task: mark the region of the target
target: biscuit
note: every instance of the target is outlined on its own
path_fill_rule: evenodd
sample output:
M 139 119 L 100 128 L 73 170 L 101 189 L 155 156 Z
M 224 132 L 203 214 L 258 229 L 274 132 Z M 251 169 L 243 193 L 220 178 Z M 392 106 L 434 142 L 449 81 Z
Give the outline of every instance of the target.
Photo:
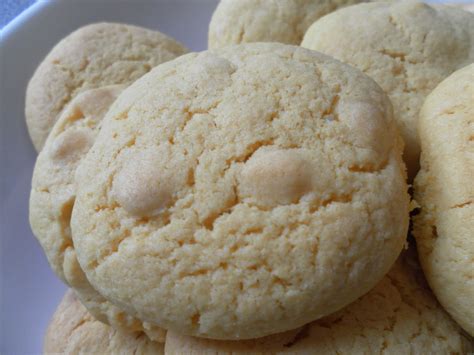
M 87 311 L 75 296 L 72 290 L 68 290 L 66 294 L 52 317 L 45 336 L 43 352 L 46 354 L 103 354 L 148 354 L 158 355 L 164 353 L 163 344 L 151 341 L 142 333 L 127 333 L 116 330 L 94 319 Z
M 421 110 L 418 128 L 421 142 L 421 168 L 415 180 L 414 188 L 415 198 L 421 208 L 420 213 L 414 219 L 414 235 L 416 239 L 421 263 L 428 281 L 439 301 L 460 325 L 473 336 L 474 333 L 474 179 L 474 63 L 456 72 L 439 84 L 427 98 Z
M 168 331 L 165 346 L 165 355 L 185 354 L 211 354 L 215 355 L 258 354 L 430 354 L 466 354 L 474 351 L 474 343 L 446 313 L 439 305 L 427 286 L 416 260 L 415 252 L 411 250 L 403 253 L 386 277 L 371 291 L 339 312 L 295 330 L 255 340 L 239 341 L 223 341 L 195 338 Z
M 128 315 L 97 293 L 89 283 L 77 261 L 70 229 L 70 219 L 75 200 L 74 174 L 80 161 L 86 154 L 94 141 L 102 120 L 110 106 L 125 87 L 121 86 L 111 86 L 88 90 L 77 95 L 63 111 L 48 137 L 43 150 L 39 154 L 35 167 L 32 180 L 32 188 L 30 196 L 30 224 L 33 232 L 40 243 L 54 272 L 69 286 L 75 289 L 81 300 L 96 318 L 116 328 L 136 331 L 143 330 L 147 332 L 150 337 L 156 340 L 164 341 L 164 331 L 155 327 L 148 326 Z
M 49 132 L 63 109 L 77 94 L 88 89 L 117 84 L 130 84 L 147 72 L 153 67 L 187 52 L 181 44 L 159 32 L 129 25 L 110 23 L 96 23 L 81 28 L 70 34 L 56 45 L 38 67 L 28 85 L 26 93 L 25 115 L 29 133 L 32 141 L 37 151 L 41 150 Z
M 325 53 L 354 66 L 373 78 L 386 92 L 392 101 L 396 120 L 405 143 L 404 159 L 407 165 L 409 181 L 413 179 L 419 168 L 419 156 L 420 150 L 416 124 L 419 112 L 425 98 L 435 86 L 454 71 L 474 61 L 474 15 L 456 8 L 430 5 L 415 1 L 401 1 L 399 2 L 379 2 L 355 5 L 332 13 L 315 22 L 308 30 L 302 42 L 302 46 Z
M 295 328 L 340 309 L 373 287 L 388 271 L 402 249 L 408 226 L 408 198 L 404 167 L 401 157 L 402 143 L 393 120 L 390 102 L 378 85 L 360 72 L 327 56 L 298 47 L 273 43 L 236 45 L 216 51 L 189 54 L 159 66 L 125 90 L 108 113 L 94 145 L 76 171 L 77 197 L 71 220 L 72 235 L 79 262 L 93 286 L 105 297 L 131 314 L 158 326 L 191 335 L 224 339 L 254 338 Z
M 315 20 L 341 7 L 361 2 L 361 0 L 236 0 L 221 0 L 212 16 L 209 27 L 208 44 L 210 49 L 215 49 L 231 45 L 252 42 L 279 42 L 289 44 L 299 45 L 305 32 Z

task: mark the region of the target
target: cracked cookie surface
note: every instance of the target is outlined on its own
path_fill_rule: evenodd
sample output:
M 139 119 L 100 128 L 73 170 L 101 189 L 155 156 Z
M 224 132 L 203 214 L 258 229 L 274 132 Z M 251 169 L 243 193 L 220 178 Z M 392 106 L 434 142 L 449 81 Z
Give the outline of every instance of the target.
M 474 61 L 474 14 L 455 8 L 443 6 L 434 6 L 414 1 L 401 1 L 399 2 L 379 2 L 355 5 L 332 13 L 315 22 L 308 30 L 302 42 L 302 46 L 330 55 L 361 70 L 375 80 L 389 96 L 394 106 L 394 115 L 405 143 L 404 159 L 407 165 L 409 181 L 413 179 L 419 168 L 420 147 L 417 132 L 417 121 L 419 112 L 426 96 L 445 78 L 458 69 Z
M 29 213 L 30 224 L 33 232 L 40 243 L 54 272 L 67 284 L 75 290 L 78 296 L 94 317 L 118 329 L 125 329 L 129 331 L 145 330 L 151 338 L 163 342 L 165 333 L 157 327 L 153 327 L 134 318 L 105 299 L 91 286 L 84 274 L 77 260 L 70 227 L 70 220 L 75 201 L 76 189 L 74 183 L 74 175 L 77 167 L 92 145 L 98 132 L 103 118 L 111 105 L 126 86 L 109 86 L 101 88 L 92 89 L 79 94 L 71 101 L 58 120 L 50 133 L 43 149 L 38 156 L 32 179 L 32 189 L 30 194 Z
M 295 330 L 254 340 L 240 341 L 222 341 L 197 338 L 182 335 L 172 332 L 167 333 L 165 348 L 165 355 L 185 354 L 204 354 L 223 355 L 250 354 L 254 355 L 267 354 L 396 354 L 466 354 L 474 351 L 474 343 L 449 316 L 437 302 L 428 287 L 416 259 L 414 248 L 402 254 L 385 278 L 371 291 L 339 312 Z
M 414 188 L 415 198 L 420 206 L 420 214 L 414 218 L 414 235 L 416 239 L 422 265 L 429 283 L 441 303 L 459 324 L 470 334 L 474 335 L 474 161 L 474 63 L 453 74 L 436 87 L 426 100 L 421 111 L 419 122 L 419 130 L 422 150 L 421 157 L 421 168 L 415 180 Z
M 76 172 L 78 192 L 71 223 L 73 239 L 81 266 L 94 287 L 105 297 L 139 319 L 187 334 L 224 339 L 252 338 L 292 329 L 336 311 L 366 292 L 385 275 L 397 257 L 404 243 L 408 224 L 408 198 L 401 144 L 387 97 L 372 80 L 354 69 L 319 53 L 292 46 L 268 43 L 243 45 L 187 55 L 159 66 L 125 90 L 108 113 L 95 143 Z
M 77 298 L 72 290 L 68 290 L 53 316 L 50 322 L 44 341 L 43 353 L 48 354 L 104 354 L 140 354 L 159 355 L 164 353 L 163 344 L 154 342 L 147 338 L 145 334 L 140 332 L 122 332 L 114 329 L 93 318 L 87 311 Z
M 59 42 L 40 64 L 30 81 L 26 92 L 25 115 L 30 136 L 37 151 L 41 150 L 51 129 L 62 111 L 71 100 L 79 93 L 89 89 L 118 84 L 130 84 L 157 65 L 172 59 L 187 52 L 181 44 L 159 32 L 129 25 L 110 23 L 98 23 L 85 26 L 75 31 Z
M 214 49 L 237 44 L 253 42 L 276 42 L 299 45 L 305 32 L 315 20 L 341 7 L 361 2 L 361 0 L 245 0 L 222 0 L 218 5 L 210 21 L 208 38 L 209 48 Z

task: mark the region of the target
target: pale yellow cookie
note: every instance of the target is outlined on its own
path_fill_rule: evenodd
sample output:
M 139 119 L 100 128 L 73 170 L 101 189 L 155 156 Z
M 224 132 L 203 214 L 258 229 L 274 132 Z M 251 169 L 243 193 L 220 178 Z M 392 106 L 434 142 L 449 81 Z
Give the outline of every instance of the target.
M 38 239 L 45 252 L 49 262 L 55 273 L 64 281 L 64 252 L 69 248 L 73 248 L 69 224 L 75 197 L 74 174 L 79 163 L 89 150 L 94 141 L 102 120 L 111 105 L 123 90 L 125 86 L 110 86 L 108 87 L 89 90 L 78 95 L 66 108 L 51 132 L 46 142 L 45 147 L 38 156 L 33 173 L 32 186 L 30 197 L 30 222 L 33 232 Z
M 123 90 L 125 86 L 110 86 L 105 88 L 92 89 L 79 94 L 70 103 L 63 112 L 50 133 L 43 149 L 39 154 L 35 167 L 32 180 L 32 188 L 30 196 L 30 224 L 33 232 L 40 243 L 54 272 L 71 287 L 75 289 L 81 300 L 95 317 L 115 327 L 130 330 L 145 330 L 153 339 L 164 341 L 164 331 L 143 323 L 126 314 L 120 309 L 103 298 L 89 283 L 78 263 L 76 257 L 70 229 L 70 219 L 75 200 L 74 174 L 79 163 L 89 150 L 92 145 L 101 124 L 102 119 L 111 105 Z
M 75 296 L 72 290 L 69 289 L 57 309 L 51 320 L 45 336 L 43 352 L 46 354 L 99 354 L 104 355 L 108 354 L 112 355 L 121 354 L 125 355 L 132 354 L 143 354 L 156 355 L 163 354 L 163 344 L 151 341 L 143 332 L 129 333 L 118 331 L 94 319 L 87 311 Z
M 318 321 L 292 331 L 254 340 L 240 341 L 221 341 L 195 338 L 171 332 L 166 333 L 165 355 L 218 355 L 296 354 L 320 355 L 343 354 L 394 354 L 467 354 L 474 351 L 474 343 L 439 305 L 427 286 L 417 262 L 412 252 L 408 251 L 403 254 L 388 274 L 375 288 L 355 302 L 338 312 Z
M 431 5 L 409 0 L 396 2 L 379 2 L 355 5 L 332 13 L 315 22 L 308 30 L 302 42 L 302 46 L 328 54 L 361 70 L 375 80 L 388 94 L 393 104 L 395 117 L 405 143 L 404 159 L 407 165 L 409 180 L 413 179 L 419 168 L 419 158 L 420 148 L 417 133 L 417 122 L 419 111 L 425 98 L 435 86 L 454 71 L 474 61 L 474 14 L 452 7 Z
M 401 145 L 388 98 L 372 80 L 358 71 L 327 56 L 295 46 L 265 43 L 243 45 L 188 55 L 159 66 L 125 90 L 108 113 L 93 148 L 79 166 L 76 176 L 78 191 L 71 222 L 74 243 L 80 264 L 95 289 L 129 313 L 158 326 L 188 334 L 225 339 L 254 338 L 295 328 L 340 309 L 373 287 L 387 273 L 404 244 L 408 222 L 408 199 Z
M 252 42 L 278 42 L 299 45 L 305 32 L 315 20 L 341 7 L 361 2 L 363 0 L 221 0 L 212 17 L 209 27 L 208 42 L 209 48 L 214 49 L 236 44 Z
M 474 336 L 474 64 L 456 72 L 439 84 L 427 98 L 422 108 L 419 121 L 419 131 L 421 142 L 421 169 L 415 180 L 415 197 L 421 208 L 419 215 L 415 217 L 414 230 L 421 262 L 429 283 L 440 302 L 459 324 L 470 334 Z
M 181 44 L 159 32 L 125 24 L 105 23 L 97 23 L 80 28 L 66 37 L 55 46 L 39 66 L 31 79 L 26 92 L 26 104 L 25 111 L 27 124 L 30 136 L 37 151 L 41 150 L 49 133 L 61 112 L 71 100 L 79 93 L 88 89 L 117 84 L 130 84 L 158 64 L 171 60 L 187 51 Z

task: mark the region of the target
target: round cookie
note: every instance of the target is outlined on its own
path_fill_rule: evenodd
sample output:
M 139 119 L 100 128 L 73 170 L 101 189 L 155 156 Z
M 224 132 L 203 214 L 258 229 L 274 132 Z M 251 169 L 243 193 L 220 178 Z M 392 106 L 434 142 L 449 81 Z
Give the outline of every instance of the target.
M 73 292 L 69 289 L 57 309 L 51 320 L 45 336 L 43 352 L 46 354 L 104 354 L 151 354 L 155 355 L 164 354 L 163 344 L 151 341 L 142 333 L 127 333 L 116 330 L 94 319 L 87 311 L 75 296 Z
M 474 61 L 474 14 L 452 7 L 430 5 L 415 1 L 401 1 L 399 2 L 379 2 L 355 5 L 332 13 L 315 22 L 307 31 L 301 45 L 307 48 L 322 52 L 354 66 L 373 78 L 386 91 L 394 106 L 394 114 L 405 143 L 404 159 L 407 165 L 409 181 L 413 179 L 419 167 L 419 157 L 420 149 L 417 131 L 417 122 L 419 111 L 425 98 L 435 86 L 454 71 Z
M 439 84 L 427 98 L 422 108 L 418 125 L 421 142 L 421 168 L 415 180 L 414 188 L 415 198 L 421 207 L 420 214 L 414 218 L 414 232 L 422 266 L 428 281 L 439 301 L 460 325 L 473 336 L 474 333 L 474 180 L 474 63 L 456 72 Z
M 252 42 L 279 42 L 289 44 L 299 45 L 305 32 L 315 20 L 341 7 L 361 2 L 361 0 L 242 0 L 221 0 L 213 15 L 209 26 L 208 43 L 210 50 L 236 44 Z
M 272 43 L 237 45 L 216 51 L 189 54 L 159 66 L 125 90 L 108 113 L 93 148 L 79 166 L 76 175 L 78 191 L 71 222 L 73 239 L 80 264 L 96 290 L 129 313 L 158 326 L 187 334 L 224 339 L 254 338 L 295 328 L 340 309 L 373 287 L 388 271 L 402 249 L 408 227 L 408 199 L 401 145 L 388 98 L 372 80 L 358 71 L 327 56 L 298 47 Z
M 438 304 L 428 288 L 412 251 L 403 253 L 386 277 L 371 291 L 339 312 L 295 330 L 255 340 L 239 341 L 223 341 L 195 338 L 168 331 L 165 346 L 165 355 L 187 354 L 208 354 L 219 355 L 254 354 L 420 354 L 466 354 L 474 351 L 474 343 Z
M 117 84 L 130 84 L 155 66 L 188 52 L 181 44 L 159 32 L 125 24 L 105 23 L 95 23 L 78 29 L 59 42 L 46 57 L 36 70 L 27 87 L 25 111 L 27 124 L 30 136 L 37 151 L 41 150 L 51 129 L 65 106 L 79 93 L 88 89 Z
M 72 100 L 63 112 L 49 135 L 44 148 L 38 156 L 33 173 L 29 207 L 29 217 L 31 228 L 44 250 L 51 268 L 62 280 L 66 281 L 64 274 L 64 253 L 73 246 L 69 224 L 75 198 L 74 174 L 80 161 L 90 149 L 100 128 L 103 118 L 112 104 L 123 90 L 125 86 L 116 85 L 85 91 Z
M 75 289 L 81 300 L 96 318 L 116 328 L 132 331 L 145 330 L 152 339 L 164 341 L 164 331 L 160 329 L 141 322 L 126 314 L 120 309 L 102 297 L 89 283 L 77 261 L 70 228 L 70 219 L 75 200 L 75 192 L 74 177 L 77 166 L 81 160 L 86 154 L 94 141 L 102 120 L 110 106 L 126 86 L 117 85 L 90 90 L 80 93 L 73 99 L 62 113 L 50 133 L 43 149 L 38 156 L 33 175 L 29 215 L 31 228 L 41 245 L 53 270 L 66 284 Z

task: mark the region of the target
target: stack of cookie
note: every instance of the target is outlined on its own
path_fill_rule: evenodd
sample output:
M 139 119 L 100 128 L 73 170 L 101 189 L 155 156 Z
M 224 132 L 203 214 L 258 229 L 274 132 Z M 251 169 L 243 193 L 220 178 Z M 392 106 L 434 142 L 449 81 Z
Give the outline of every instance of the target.
M 56 311 L 46 334 L 45 353 L 243 354 L 436 353 L 464 354 L 474 350 L 474 315 L 474 205 L 474 15 L 462 10 L 410 1 L 355 4 L 360 1 L 326 0 L 221 0 L 209 25 L 209 51 L 186 54 L 185 46 L 160 33 L 128 25 L 102 23 L 82 27 L 57 44 L 36 71 L 27 89 L 26 114 L 30 135 L 39 153 L 33 176 L 30 203 L 30 223 L 55 273 L 71 288 Z M 415 206 L 413 235 L 408 240 L 410 212 Z M 414 177 L 414 201 L 410 202 L 408 187 Z

